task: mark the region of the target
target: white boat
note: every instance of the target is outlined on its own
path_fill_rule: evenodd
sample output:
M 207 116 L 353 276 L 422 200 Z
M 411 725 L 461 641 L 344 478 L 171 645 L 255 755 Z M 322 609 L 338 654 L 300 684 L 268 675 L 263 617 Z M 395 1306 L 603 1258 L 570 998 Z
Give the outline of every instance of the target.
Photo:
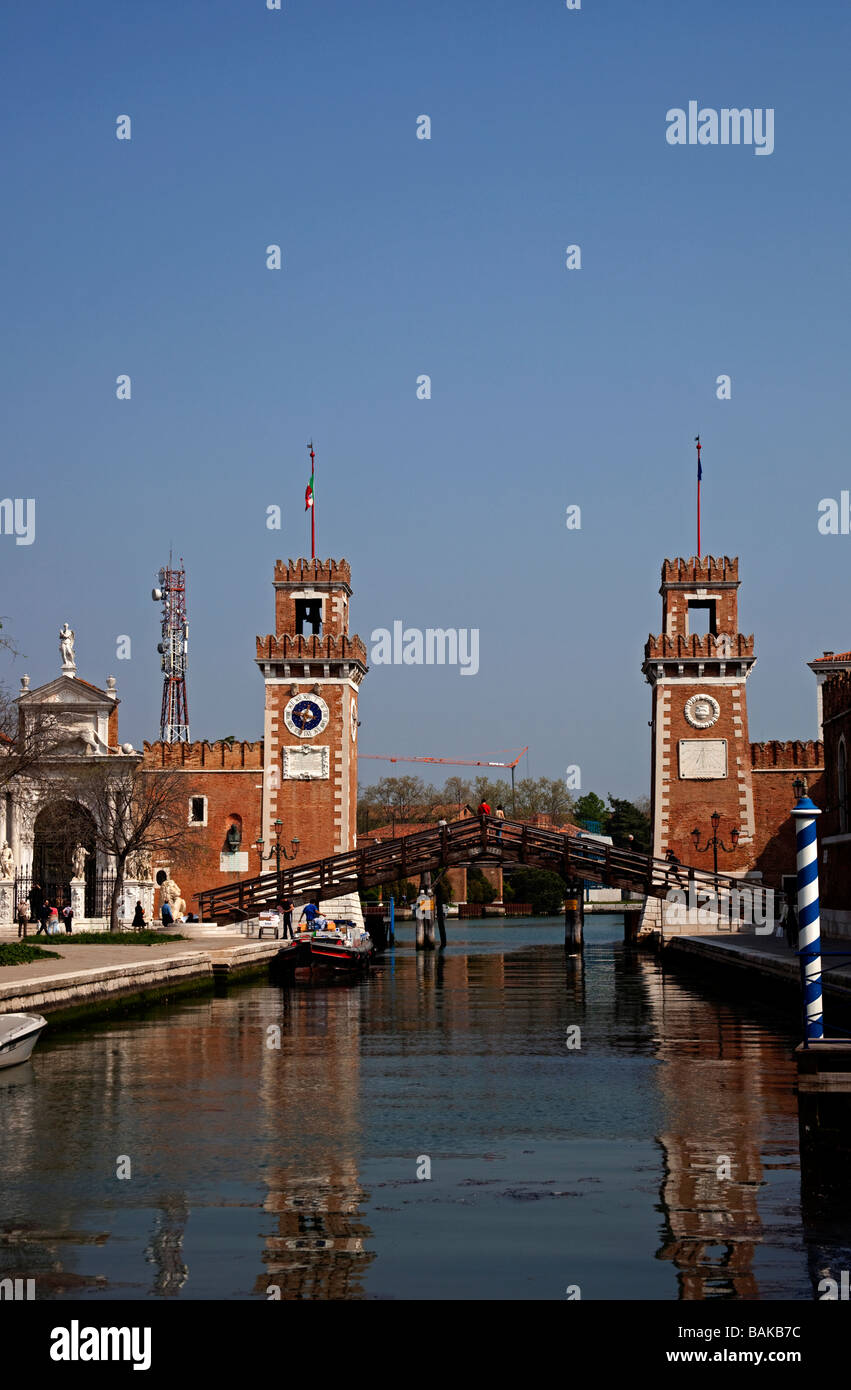
M 10 1067 L 28 1060 L 41 1034 L 47 1026 L 47 1020 L 38 1014 L 11 1013 L 0 1015 L 0 1068 Z

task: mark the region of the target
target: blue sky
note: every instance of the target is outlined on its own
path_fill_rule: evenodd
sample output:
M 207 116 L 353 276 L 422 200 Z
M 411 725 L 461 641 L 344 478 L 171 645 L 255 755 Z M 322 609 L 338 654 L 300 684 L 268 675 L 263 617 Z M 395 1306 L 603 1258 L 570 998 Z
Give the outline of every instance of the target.
M 36 542 L 26 547 L 0 535 L 1 609 L 26 655 L 5 672 L 40 683 L 59 672 L 57 632 L 66 617 L 76 630 L 79 674 L 98 683 L 117 676 L 124 739 L 156 738 L 159 718 L 158 616 L 149 591 L 171 543 L 187 562 L 190 618 L 189 712 L 194 737 L 259 735 L 263 685 L 254 664 L 254 637 L 272 626 L 274 559 L 310 553 L 304 499 L 308 438 L 316 440 L 318 551 L 352 562 L 352 626 L 366 639 L 380 626 L 479 628 L 479 675 L 446 668 L 373 667 L 361 693 L 361 750 L 475 758 L 528 743 L 531 774 L 557 776 L 578 763 L 584 788 L 635 796 L 649 790 L 649 691 L 640 672 L 645 637 L 659 628 L 661 559 L 694 552 L 694 434 L 704 439 L 704 552 L 741 556 L 741 629 L 756 633 L 758 661 L 750 683 L 751 738 L 815 736 L 815 690 L 807 659 L 851 646 L 846 604 L 849 538 L 818 533 L 818 502 L 851 485 L 845 457 L 849 340 L 847 58 L 851 13 L 842 3 L 583 3 L 572 12 L 559 0 L 369 1 L 292 0 L 270 13 L 263 1 L 5 6 L 0 22 L 4 59 L 3 496 L 36 498 Z M 668 146 L 665 112 L 688 105 L 775 108 L 775 149 Z M 265 247 L 282 245 L 283 270 L 266 270 Z M 131 374 L 132 401 L 115 400 L 118 374 Z M 565 529 L 567 505 L 582 506 L 582 530 Z M 115 140 L 116 117 L 131 116 L 132 141 Z M 566 270 L 564 249 L 581 245 L 582 270 Z M 267 506 L 283 508 L 282 531 L 266 529 Z M 732 399 L 716 400 L 718 374 L 732 376 Z M 132 660 L 116 661 L 116 639 L 132 637 Z M 419 115 L 431 116 L 432 140 L 415 138 Z M 431 375 L 432 399 L 417 400 L 416 381 Z M 363 763 L 367 781 L 392 769 Z

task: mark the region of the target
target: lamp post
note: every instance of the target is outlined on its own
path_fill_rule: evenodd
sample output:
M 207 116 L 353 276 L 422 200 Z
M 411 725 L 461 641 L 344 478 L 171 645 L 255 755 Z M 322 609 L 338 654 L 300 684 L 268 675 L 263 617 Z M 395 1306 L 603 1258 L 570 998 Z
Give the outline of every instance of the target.
M 298 837 L 294 837 L 291 841 L 291 853 L 288 853 L 286 848 L 281 842 L 281 831 L 283 827 L 283 822 L 279 817 L 273 824 L 275 832 L 275 842 L 267 853 L 264 853 L 265 842 L 261 836 L 254 843 L 259 856 L 262 870 L 263 863 L 275 858 L 277 880 L 277 892 L 280 897 L 280 865 L 282 856 L 286 861 L 293 860 L 297 857 L 300 841 Z
M 798 950 L 801 961 L 804 992 L 806 1043 L 823 1038 L 822 982 L 818 869 L 818 852 L 816 826 L 816 818 L 821 813 L 808 796 L 806 780 L 800 776 L 792 783 L 797 802 L 792 810 L 796 831 L 796 849 L 798 936 Z
M 699 843 L 700 837 L 700 830 L 696 826 L 691 833 L 696 853 L 703 853 L 712 847 L 713 853 L 714 875 L 717 881 L 718 871 L 718 852 L 719 848 L 724 852 L 733 852 L 737 848 L 740 832 L 738 827 L 733 827 L 730 832 L 731 846 L 727 847 L 717 835 L 721 817 L 716 810 L 710 818 L 713 833 L 711 837 L 707 838 L 707 843 L 701 847 Z

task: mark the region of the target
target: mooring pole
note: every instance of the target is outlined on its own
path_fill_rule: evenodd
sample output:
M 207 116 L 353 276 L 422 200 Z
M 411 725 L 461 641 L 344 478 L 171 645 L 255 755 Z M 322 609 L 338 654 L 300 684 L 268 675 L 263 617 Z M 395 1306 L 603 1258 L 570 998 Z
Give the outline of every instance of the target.
M 442 892 L 438 888 L 435 895 L 435 909 L 441 949 L 445 949 L 447 944 L 445 924 L 445 913 Z
M 568 886 L 565 902 L 565 926 L 564 949 L 567 954 L 582 954 L 583 946 L 584 904 L 583 899 L 583 883 L 575 882 Z
M 389 939 L 391 944 L 395 944 L 395 921 L 394 898 L 391 894 L 389 901 Z
M 821 813 L 802 788 L 802 793 L 792 811 L 796 827 L 797 873 L 798 949 L 801 956 L 804 987 L 805 1033 L 806 1043 L 823 1038 L 822 979 L 816 817 Z

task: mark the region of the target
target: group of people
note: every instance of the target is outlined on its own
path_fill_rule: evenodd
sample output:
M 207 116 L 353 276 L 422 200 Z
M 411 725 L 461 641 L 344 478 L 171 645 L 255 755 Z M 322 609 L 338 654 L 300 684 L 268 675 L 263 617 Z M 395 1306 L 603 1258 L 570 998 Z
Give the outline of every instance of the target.
M 304 906 L 297 923 L 300 929 L 302 922 L 306 923 L 306 930 L 311 931 L 322 930 L 327 927 L 327 919 L 321 911 L 318 899 L 311 899 Z M 282 934 L 283 938 L 294 938 L 293 925 L 294 903 L 290 897 L 286 897 L 276 904 L 275 911 L 282 920 Z
M 64 925 L 65 933 L 71 934 L 73 927 L 73 911 L 70 904 L 60 907 L 44 895 L 39 885 L 34 885 L 27 900 L 23 898 L 17 903 L 16 912 L 18 939 L 26 938 L 29 924 L 39 922 L 35 935 L 51 935 L 60 931 L 60 925 Z

